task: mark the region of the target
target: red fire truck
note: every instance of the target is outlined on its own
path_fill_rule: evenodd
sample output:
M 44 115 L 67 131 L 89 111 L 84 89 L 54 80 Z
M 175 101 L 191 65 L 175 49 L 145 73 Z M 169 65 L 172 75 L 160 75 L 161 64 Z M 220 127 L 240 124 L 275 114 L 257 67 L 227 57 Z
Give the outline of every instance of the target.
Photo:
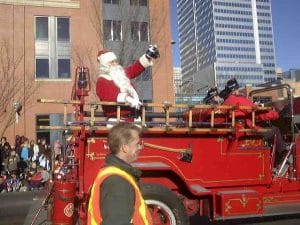
M 268 131 L 268 127 L 257 127 L 256 114 L 271 107 L 264 107 L 196 105 L 160 103 L 148 103 L 143 105 L 141 109 L 141 120 L 138 124 L 143 130 L 144 148 L 134 166 L 143 171 L 142 180 L 142 191 L 153 217 L 154 224 L 179 225 L 189 224 L 189 217 L 196 214 L 208 217 L 212 220 L 225 220 L 229 219 L 300 213 L 300 138 L 293 111 L 294 107 L 292 88 L 288 85 L 283 84 L 278 86 L 254 91 L 250 95 L 267 90 L 283 89 L 287 91 L 289 108 L 289 115 L 284 126 L 289 128 L 289 132 L 284 134 L 287 142 L 287 149 L 285 157 L 278 167 L 274 167 L 275 157 L 275 143 L 266 143 L 263 138 L 263 133 Z M 117 113 L 117 120 L 120 121 L 120 111 L 124 104 L 108 102 L 85 102 L 90 90 L 89 72 L 87 68 L 77 68 L 75 85 L 73 91 L 71 100 L 58 100 L 40 99 L 40 103 L 55 104 L 62 104 L 64 111 L 64 125 L 52 127 L 39 127 L 43 129 L 55 129 L 67 131 L 71 131 L 72 135 L 68 139 L 63 168 L 65 172 L 54 177 L 47 201 L 50 206 L 49 217 L 53 224 L 86 224 L 87 209 L 90 188 L 97 173 L 109 151 L 107 144 L 108 123 L 106 118 L 101 114 L 101 105 L 115 105 Z M 252 110 L 251 117 L 252 126 L 246 126 L 242 120 L 235 117 L 235 111 L 242 108 Z M 195 109 L 199 113 L 210 110 L 210 116 L 207 121 L 193 120 Z M 67 120 L 68 107 L 74 107 L 74 118 L 71 122 Z

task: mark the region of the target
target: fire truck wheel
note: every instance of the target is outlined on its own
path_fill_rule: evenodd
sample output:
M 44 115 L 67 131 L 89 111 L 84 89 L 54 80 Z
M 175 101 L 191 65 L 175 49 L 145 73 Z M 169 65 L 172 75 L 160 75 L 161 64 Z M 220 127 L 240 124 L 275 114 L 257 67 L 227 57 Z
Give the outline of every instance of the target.
M 143 196 L 150 211 L 153 219 L 153 223 L 157 225 L 189 225 L 189 218 L 182 202 L 172 191 L 161 185 L 157 184 L 143 184 L 141 188 Z

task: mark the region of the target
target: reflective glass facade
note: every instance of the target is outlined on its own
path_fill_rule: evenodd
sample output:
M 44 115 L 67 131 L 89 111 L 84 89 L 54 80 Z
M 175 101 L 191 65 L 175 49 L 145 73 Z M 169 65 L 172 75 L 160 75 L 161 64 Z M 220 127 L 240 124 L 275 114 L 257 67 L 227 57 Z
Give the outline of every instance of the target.
M 248 84 L 256 85 L 261 83 L 268 82 L 275 79 L 275 64 L 272 21 L 271 16 L 271 4 L 269 0 L 192 0 L 188 1 L 182 0 L 177 0 L 177 5 L 179 32 L 180 51 L 183 79 L 183 83 L 187 83 L 191 81 L 199 84 L 198 88 L 204 88 L 215 85 L 222 89 L 228 79 L 235 77 L 238 79 L 241 86 Z

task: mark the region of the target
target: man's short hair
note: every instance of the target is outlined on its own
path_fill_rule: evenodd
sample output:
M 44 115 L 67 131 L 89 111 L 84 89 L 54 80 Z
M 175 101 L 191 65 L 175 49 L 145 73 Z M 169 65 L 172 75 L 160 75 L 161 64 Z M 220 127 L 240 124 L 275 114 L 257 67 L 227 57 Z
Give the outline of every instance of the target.
M 108 135 L 108 144 L 112 154 L 117 154 L 120 150 L 122 145 L 127 144 L 132 141 L 133 137 L 132 136 L 132 131 L 137 131 L 137 132 L 140 136 L 141 130 L 141 129 L 132 123 L 124 122 L 120 122 L 120 123 L 114 126 L 110 131 Z

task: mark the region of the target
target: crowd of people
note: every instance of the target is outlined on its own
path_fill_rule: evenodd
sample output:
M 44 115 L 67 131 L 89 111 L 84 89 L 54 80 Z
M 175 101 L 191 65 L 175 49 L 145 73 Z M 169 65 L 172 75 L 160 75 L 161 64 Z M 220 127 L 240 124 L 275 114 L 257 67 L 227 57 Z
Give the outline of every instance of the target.
M 14 144 L 9 143 L 6 137 L 1 137 L 0 148 L 0 193 L 9 192 L 24 191 L 44 188 L 46 183 L 49 181 L 52 161 L 52 151 L 57 162 L 60 160 L 61 154 L 61 145 L 59 141 L 56 141 L 52 147 L 46 143 L 46 138 L 38 139 L 37 142 L 30 140 L 24 136 L 16 135 Z

